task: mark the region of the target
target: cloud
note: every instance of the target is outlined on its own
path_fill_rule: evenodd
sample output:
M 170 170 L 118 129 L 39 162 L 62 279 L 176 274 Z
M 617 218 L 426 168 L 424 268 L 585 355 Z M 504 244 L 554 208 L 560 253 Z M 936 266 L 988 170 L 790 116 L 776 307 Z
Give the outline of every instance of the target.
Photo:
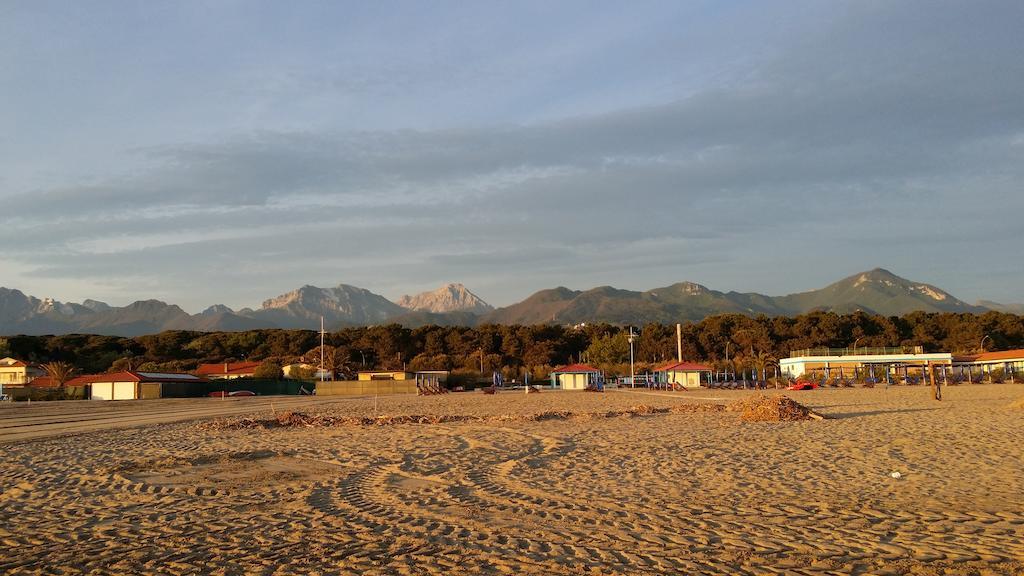
M 860 2 L 815 17 L 815 27 L 784 41 L 727 80 L 692 89 L 674 100 L 567 117 L 423 130 L 306 130 L 249 132 L 206 141 L 138 148 L 136 170 L 81 186 L 35 190 L 6 197 L 0 232 L 7 257 L 33 267 L 35 277 L 89 279 L 131 270 L 132 277 L 151 278 L 166 271 L 220 274 L 270 289 L 321 281 L 343 281 L 401 293 L 412 282 L 474 279 L 492 289 L 499 304 L 522 297 L 550 280 L 579 287 L 615 281 L 626 287 L 646 288 L 704 274 L 742 283 L 742 271 L 771 271 L 800 257 L 821 263 L 819 274 L 844 275 L 871 257 L 835 255 L 847 243 L 907 245 L 905 266 L 886 262 L 900 272 L 913 266 L 915 252 L 941 250 L 944 258 L 966 258 L 991 230 L 1014 231 L 1009 219 L 1024 207 L 1015 185 L 1022 175 L 1024 120 L 1024 43 L 1014 25 L 1024 13 L 1018 3 L 929 6 Z M 778 288 L 810 289 L 806 280 L 793 285 L 777 279 Z M 272 269 L 288 279 L 259 282 Z M 996 263 L 972 256 L 970 264 L 982 268 Z M 956 277 L 934 281 L 956 290 Z

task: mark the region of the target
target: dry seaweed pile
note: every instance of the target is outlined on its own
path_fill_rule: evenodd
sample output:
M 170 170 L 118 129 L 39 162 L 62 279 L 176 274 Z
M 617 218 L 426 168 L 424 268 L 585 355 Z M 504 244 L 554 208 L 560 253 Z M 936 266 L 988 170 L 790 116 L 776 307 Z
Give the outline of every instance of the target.
M 658 414 L 675 413 L 718 412 L 725 410 L 725 406 L 717 404 L 680 404 L 669 408 L 638 405 L 627 409 L 602 412 L 577 412 L 562 410 L 552 410 L 529 414 L 504 414 L 492 416 L 451 415 L 435 414 L 413 415 L 337 416 L 326 414 L 310 414 L 293 411 L 283 412 L 267 418 L 249 417 L 212 420 L 198 424 L 199 429 L 211 430 L 276 428 L 283 427 L 310 427 L 383 426 L 406 424 L 436 424 L 466 422 L 490 422 L 537 421 L 625 417 L 645 416 Z
M 727 411 L 740 412 L 740 420 L 750 422 L 769 422 L 796 421 L 814 419 L 823 419 L 823 417 L 788 397 L 779 395 L 775 396 L 759 395 L 734 402 L 727 407 Z

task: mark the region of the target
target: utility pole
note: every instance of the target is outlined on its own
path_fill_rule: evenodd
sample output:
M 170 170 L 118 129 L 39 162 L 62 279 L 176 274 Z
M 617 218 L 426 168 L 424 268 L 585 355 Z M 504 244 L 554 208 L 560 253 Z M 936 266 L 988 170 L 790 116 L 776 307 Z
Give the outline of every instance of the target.
M 681 324 L 677 322 L 676 326 L 677 344 L 677 361 L 681 363 L 683 361 L 682 354 L 681 329 Z
M 325 317 L 321 316 L 320 345 L 320 378 L 321 382 L 325 382 L 325 347 L 325 337 L 324 318 Z
M 635 337 L 632 326 L 628 329 L 630 330 L 628 340 L 630 348 L 630 380 L 631 388 L 635 388 L 635 380 L 634 357 L 634 343 Z

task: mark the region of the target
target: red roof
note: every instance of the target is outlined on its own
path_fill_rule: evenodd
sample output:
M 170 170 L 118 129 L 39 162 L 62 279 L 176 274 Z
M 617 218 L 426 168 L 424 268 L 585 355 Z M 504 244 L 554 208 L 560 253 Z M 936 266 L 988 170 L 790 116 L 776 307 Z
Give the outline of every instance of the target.
M 975 354 L 954 357 L 954 361 L 961 362 L 986 362 L 1020 360 L 1024 360 L 1024 349 L 1011 350 L 992 352 L 986 352 L 979 354 Z
M 33 387 L 57 387 L 58 383 L 48 376 L 43 376 L 32 379 L 26 386 Z
M 558 373 L 599 373 L 599 370 L 586 364 L 578 363 L 559 368 L 552 371 L 553 374 Z
M 3 358 L 3 360 L 9 360 L 12 362 L 4 362 L 2 365 L 6 367 L 28 367 L 29 365 L 28 363 L 12 358 Z
M 240 376 L 253 374 L 260 363 L 256 362 L 237 362 L 233 363 L 201 364 L 196 371 L 196 374 L 201 376 L 230 375 Z
M 682 372 L 705 371 L 712 371 L 711 367 L 702 364 L 687 362 L 671 362 L 655 368 L 654 372 L 666 372 L 671 371 Z
M 175 373 L 133 372 L 127 371 L 121 372 L 91 375 L 85 375 L 74 378 L 66 382 L 66 386 L 80 386 L 100 382 L 205 382 L 206 380 L 202 378 L 188 374 Z

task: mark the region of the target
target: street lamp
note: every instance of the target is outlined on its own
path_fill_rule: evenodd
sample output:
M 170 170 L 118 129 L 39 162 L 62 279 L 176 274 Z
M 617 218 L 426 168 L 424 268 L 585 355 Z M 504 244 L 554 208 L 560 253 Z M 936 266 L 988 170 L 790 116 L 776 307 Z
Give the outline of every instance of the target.
M 862 338 L 863 340 L 863 336 L 855 339 L 853 347 L 853 355 L 856 355 L 857 351 L 857 345 Z
M 635 388 L 635 380 L 634 357 L 634 345 L 635 337 L 632 326 L 630 326 L 628 340 L 630 348 L 630 380 L 631 388 Z
M 991 335 L 986 334 L 981 340 L 980 344 L 980 348 L 983 353 L 985 351 L 984 344 L 986 339 L 991 339 Z

